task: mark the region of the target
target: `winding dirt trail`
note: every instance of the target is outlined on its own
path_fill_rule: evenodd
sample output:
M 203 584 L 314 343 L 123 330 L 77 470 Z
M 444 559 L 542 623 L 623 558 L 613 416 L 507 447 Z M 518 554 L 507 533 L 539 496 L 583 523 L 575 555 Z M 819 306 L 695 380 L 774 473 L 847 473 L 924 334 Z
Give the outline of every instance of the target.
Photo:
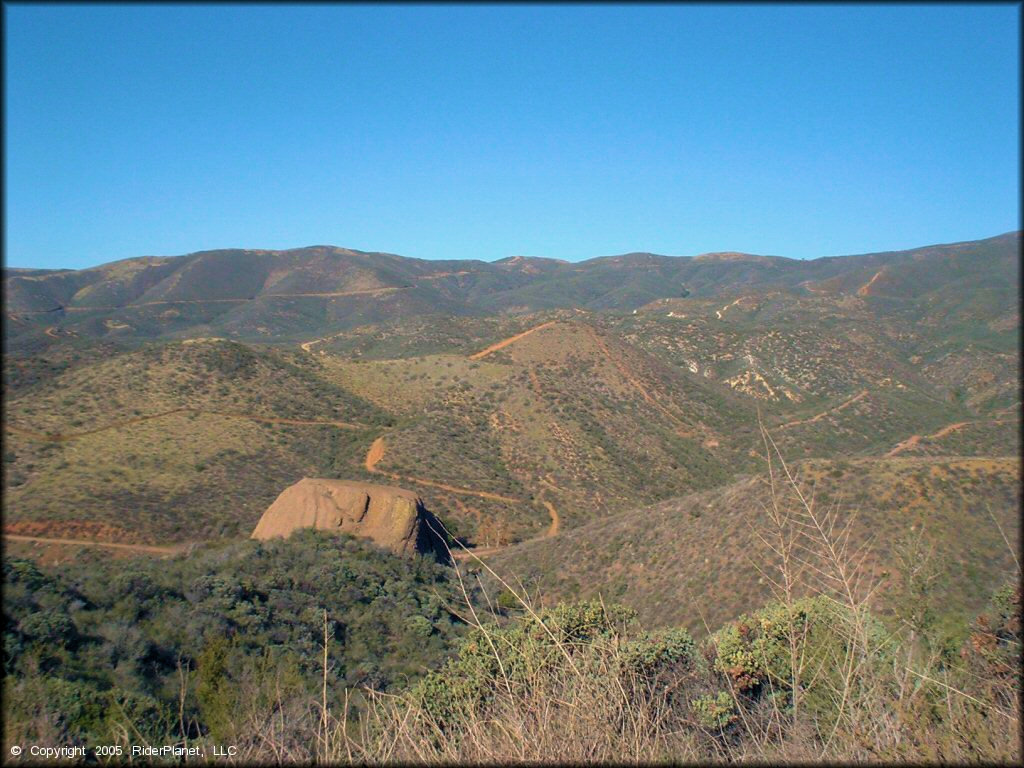
M 717 319 L 721 320 L 724 314 L 728 309 L 744 300 L 744 299 L 748 297 L 741 297 L 726 305 L 719 310 L 716 310 L 715 312 Z
M 312 354 L 312 347 L 315 345 L 327 342 L 342 335 L 347 332 L 343 331 L 338 333 L 323 337 L 314 339 L 300 344 L 301 349 L 306 352 Z
M 775 428 L 777 429 L 785 429 L 796 425 L 815 423 L 832 413 L 841 411 L 857 402 L 868 395 L 868 390 L 866 388 L 848 400 L 833 408 L 822 412 L 810 418 L 788 422 Z
M 529 335 L 535 332 L 551 326 L 559 321 L 552 320 L 527 329 L 527 330 L 498 342 L 474 354 L 469 356 L 469 360 L 478 360 L 504 348 Z
M 181 413 L 242 419 L 263 423 L 297 425 L 331 426 L 348 429 L 365 429 L 365 426 L 346 422 L 330 420 L 307 420 L 259 416 L 252 414 L 212 411 L 184 407 L 121 421 L 95 428 L 74 433 L 42 433 L 5 423 L 3 427 L 11 432 L 37 441 L 48 442 L 66 442 L 83 437 L 129 426 Z
M 7 540 L 34 543 L 79 546 L 110 548 L 141 553 L 169 556 L 182 552 L 187 548 L 187 544 L 164 546 L 129 544 L 81 539 L 52 538 L 3 533 L 3 538 Z

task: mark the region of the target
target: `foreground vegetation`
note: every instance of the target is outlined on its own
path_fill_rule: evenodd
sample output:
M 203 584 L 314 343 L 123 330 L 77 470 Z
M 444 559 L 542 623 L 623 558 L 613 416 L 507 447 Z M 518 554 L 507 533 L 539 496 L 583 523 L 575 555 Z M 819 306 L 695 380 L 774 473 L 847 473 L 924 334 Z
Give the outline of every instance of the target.
M 168 743 L 198 739 L 227 744 L 245 740 L 262 727 L 258 718 L 291 715 L 289 707 L 321 693 L 325 662 L 332 682 L 325 703 L 338 707 L 348 689 L 391 690 L 439 665 L 454 646 L 461 626 L 444 608 L 453 598 L 450 571 L 424 558 L 404 559 L 347 536 L 324 536 L 307 530 L 289 540 L 213 546 L 170 560 L 113 561 L 87 552 L 59 571 L 45 572 L 28 560 L 4 560 L 4 736 L 6 744 Z
M 5 561 L 5 748 L 22 743 L 156 745 L 235 746 L 237 761 L 322 762 L 862 761 L 1009 762 L 1019 761 L 1021 593 L 1012 583 L 998 590 L 963 642 L 954 644 L 940 618 L 944 592 L 925 549 L 908 546 L 890 616 L 871 610 L 877 585 L 845 517 L 801 494 L 785 463 L 773 468 L 760 538 L 760 564 L 775 598 L 765 606 L 725 622 L 700 640 L 680 625 L 645 631 L 633 610 L 598 599 L 538 608 L 519 584 L 511 584 L 483 562 L 453 571 L 422 559 L 404 560 L 354 539 L 307 532 L 284 541 L 213 546 L 171 561 L 114 566 L 87 559 L 58 573 L 45 573 L 26 560 Z

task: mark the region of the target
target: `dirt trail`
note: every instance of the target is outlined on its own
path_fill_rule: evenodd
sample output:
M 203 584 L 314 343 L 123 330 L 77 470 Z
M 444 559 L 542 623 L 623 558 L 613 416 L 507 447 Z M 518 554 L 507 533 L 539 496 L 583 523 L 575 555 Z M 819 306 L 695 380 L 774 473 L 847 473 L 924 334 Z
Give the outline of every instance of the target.
M 543 396 L 543 392 L 535 368 L 531 367 L 528 372 L 532 387 L 535 393 L 539 396 Z
M 430 275 L 418 276 L 413 279 L 419 280 L 432 280 L 455 276 L 460 276 L 472 274 L 477 274 L 473 271 L 462 270 L 464 271 L 443 272 Z
M 891 450 L 885 454 L 885 457 L 891 457 L 897 455 L 905 450 L 913 448 L 919 443 L 922 438 L 921 435 L 914 434 L 905 440 L 900 442 Z
M 882 275 L 884 271 L 884 267 L 874 274 L 867 283 L 861 286 L 857 291 L 857 295 L 861 296 L 865 296 L 869 295 L 872 286 Z
M 460 560 L 483 557 L 501 552 L 514 544 L 506 544 L 508 545 L 479 548 L 472 548 L 464 550 L 450 551 L 451 557 L 456 560 Z M 558 534 L 560 526 L 560 517 L 555 507 L 549 501 L 541 501 L 548 511 L 552 522 L 543 534 L 530 540 L 550 538 Z
M 377 463 L 383 458 L 384 452 L 384 441 L 383 437 L 379 437 L 374 440 L 369 449 L 365 459 L 365 468 L 370 472 L 378 472 L 375 468 Z
M 14 541 L 63 545 L 101 547 L 112 548 L 150 554 L 158 554 L 167 556 L 177 554 L 185 550 L 188 545 L 184 544 L 172 546 L 164 546 L 129 544 L 91 540 L 39 537 L 4 533 L 2 538 Z
M 469 360 L 477 360 L 487 356 L 537 331 L 555 324 L 558 320 L 553 320 L 538 325 L 528 329 L 520 333 L 496 343 L 474 354 L 469 356 Z
M 784 429 L 803 424 L 815 423 L 830 414 L 838 412 L 852 405 L 868 395 L 868 391 L 866 388 L 848 400 L 833 408 L 822 412 L 810 418 L 788 422 L 777 427 L 776 429 Z
M 345 334 L 346 330 L 338 333 L 308 341 L 300 344 L 301 349 L 306 352 L 312 354 L 312 346 L 326 342 Z
M 456 493 L 512 503 L 522 503 L 522 500 L 487 492 L 461 488 L 418 478 L 401 476 L 377 468 L 378 463 L 382 460 L 385 452 L 384 437 L 378 437 L 372 443 L 365 457 L 365 467 L 369 472 L 382 475 L 401 482 L 412 482 L 430 486 Z M 551 502 L 542 499 L 541 503 L 547 510 L 551 519 L 550 525 L 540 538 L 549 538 L 557 535 L 560 528 L 560 517 L 557 510 Z M 504 550 L 507 546 L 497 546 L 450 553 L 454 559 L 462 559 L 474 556 L 478 557 L 495 553 Z
M 730 303 L 726 305 L 719 310 L 716 310 L 715 312 L 717 319 L 721 320 L 723 315 L 728 309 L 742 301 L 745 297 L 741 297 Z
M 5 423 L 4 428 L 12 432 L 38 441 L 51 442 L 65 442 L 86 436 L 134 425 L 140 423 L 180 413 L 243 419 L 264 423 L 300 425 L 317 425 L 351 429 L 365 429 L 365 426 L 340 421 L 326 420 L 306 420 L 259 416 L 251 414 L 211 411 L 207 411 L 193 408 L 177 408 L 171 410 L 112 423 L 105 426 L 74 433 L 40 433 Z
M 545 500 L 541 502 L 545 506 L 549 513 L 551 518 L 551 522 L 549 527 L 542 538 L 548 538 L 556 536 L 558 534 L 560 526 L 560 517 L 555 507 L 549 502 Z
M 932 434 L 923 436 L 916 434 L 899 443 L 884 456 L 888 457 L 893 457 L 906 450 L 914 448 L 923 440 L 938 440 L 953 432 L 958 430 L 964 427 L 976 424 L 994 424 L 1011 423 L 1012 420 L 989 419 L 991 420 L 966 421 L 958 422 L 946 426 Z

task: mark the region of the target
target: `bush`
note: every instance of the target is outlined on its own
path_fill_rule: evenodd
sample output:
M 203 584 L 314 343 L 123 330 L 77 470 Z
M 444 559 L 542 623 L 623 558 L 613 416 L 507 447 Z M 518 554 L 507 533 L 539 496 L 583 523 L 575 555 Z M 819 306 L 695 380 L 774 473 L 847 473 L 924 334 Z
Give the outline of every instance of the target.
M 809 707 L 812 717 L 835 720 L 836 693 L 842 686 L 841 676 L 863 655 L 870 656 L 872 666 L 882 664 L 885 658 L 886 634 L 880 623 L 870 615 L 855 615 L 846 607 L 825 596 L 802 598 L 789 605 L 774 603 L 750 615 L 742 616 L 713 635 L 707 651 L 715 671 L 725 676 L 729 685 L 738 693 L 753 698 L 767 694 L 785 711 L 791 711 L 797 694 L 803 707 Z M 869 670 L 859 665 L 860 675 L 868 674 Z

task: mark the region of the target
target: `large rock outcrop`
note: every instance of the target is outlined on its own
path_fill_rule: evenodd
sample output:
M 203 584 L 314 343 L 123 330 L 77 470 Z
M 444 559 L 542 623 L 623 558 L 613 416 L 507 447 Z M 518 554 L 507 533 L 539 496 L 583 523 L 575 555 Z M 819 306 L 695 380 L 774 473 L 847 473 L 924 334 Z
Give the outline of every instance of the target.
M 395 487 L 321 478 L 304 478 L 281 493 L 262 516 L 251 537 L 260 540 L 290 536 L 296 529 L 307 528 L 340 532 L 371 539 L 379 545 L 400 554 L 410 555 L 419 552 L 440 557 L 445 549 L 430 524 L 434 519 L 425 508 L 421 499 L 411 491 Z

